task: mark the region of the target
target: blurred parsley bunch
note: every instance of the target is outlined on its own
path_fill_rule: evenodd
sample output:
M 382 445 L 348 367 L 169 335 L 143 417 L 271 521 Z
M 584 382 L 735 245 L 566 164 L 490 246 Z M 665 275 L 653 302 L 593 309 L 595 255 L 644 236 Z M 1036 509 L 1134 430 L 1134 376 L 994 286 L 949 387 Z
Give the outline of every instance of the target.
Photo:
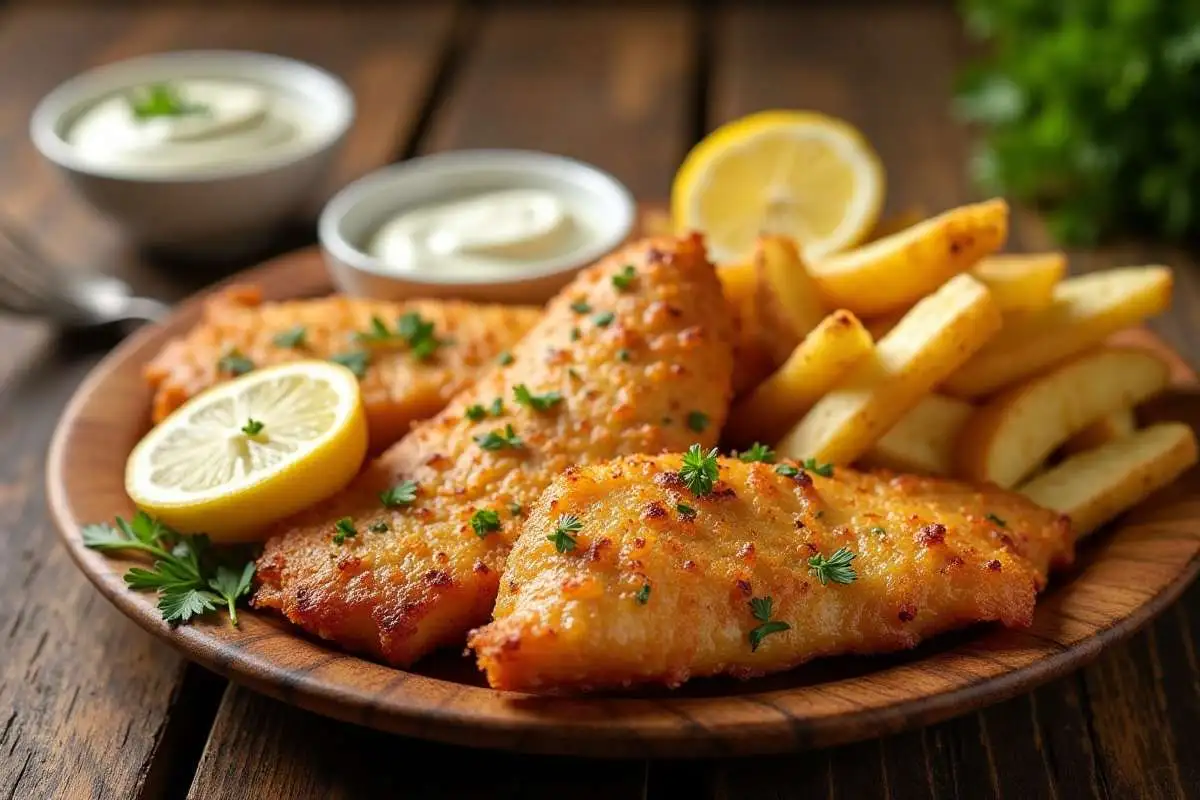
M 1200 0 L 961 0 L 968 32 L 987 43 L 990 54 L 964 72 L 957 106 L 964 117 L 984 126 L 981 148 L 971 165 L 978 181 L 989 190 L 1043 208 L 1052 231 L 1064 243 L 1081 245 L 1130 230 L 1178 239 L 1200 235 Z

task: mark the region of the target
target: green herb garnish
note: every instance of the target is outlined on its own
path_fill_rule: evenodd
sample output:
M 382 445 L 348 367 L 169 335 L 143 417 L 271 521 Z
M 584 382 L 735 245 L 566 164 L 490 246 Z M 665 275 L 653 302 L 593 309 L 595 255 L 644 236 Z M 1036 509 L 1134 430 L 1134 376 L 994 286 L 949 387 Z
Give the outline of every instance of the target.
M 539 395 L 532 394 L 525 384 L 518 384 L 513 387 L 514 399 L 519 405 L 523 405 L 538 411 L 546 411 L 562 401 L 563 397 L 559 391 L 553 391 Z
M 598 327 L 604 328 L 609 326 L 615 319 L 615 313 L 611 311 L 606 311 L 597 314 L 592 317 L 592 322 Z
M 347 368 L 359 378 L 365 377 L 370 359 L 370 355 L 366 351 L 358 350 L 349 351 L 332 355 L 329 360 L 334 363 L 339 364 Z
M 773 462 L 775 458 L 775 453 L 772 448 L 756 441 L 749 449 L 739 454 L 738 458 L 743 462 L 750 463 L 759 462 L 768 464 Z
M 834 466 L 830 463 L 824 463 L 818 464 L 814 458 L 807 458 L 802 464 L 805 470 L 816 473 L 817 475 L 828 478 L 833 477 L 834 471 Z
M 306 340 L 307 330 L 305 326 L 298 324 L 276 334 L 272 340 L 275 345 L 283 348 L 298 349 L 304 347 Z
M 124 582 L 131 589 L 140 591 L 153 590 L 158 593 L 158 607 L 165 621 L 173 625 L 187 622 L 223 606 L 228 609 L 231 624 L 237 625 L 236 606 L 238 599 L 248 594 L 255 569 L 254 560 L 230 564 L 221 563 L 212 551 L 208 537 L 203 534 L 179 534 L 143 512 L 138 511 L 130 522 L 116 516 L 115 525 L 91 524 L 82 527 L 83 545 L 101 551 L 141 551 L 155 558 L 151 568 L 133 567 L 124 574 Z
M 333 544 L 342 545 L 347 538 L 352 538 L 357 536 L 357 531 L 350 517 L 342 517 L 336 521 L 334 526 L 335 532 L 332 538 Z
M 241 429 L 242 432 L 248 436 L 254 436 L 260 433 L 264 427 L 264 422 L 250 418 Z
M 629 350 L 624 348 L 622 348 L 617 351 L 617 358 L 622 362 L 629 362 L 631 359 L 631 354 Z
M 383 505 L 388 508 L 395 508 L 412 504 L 416 500 L 418 486 L 415 481 L 405 480 L 380 493 L 380 499 Z
M 241 353 L 240 349 L 235 348 L 230 348 L 219 360 L 217 366 L 220 371 L 228 373 L 234 376 L 239 376 L 247 373 L 255 369 L 255 363 Z
M 689 505 L 682 503 L 678 503 L 675 508 L 681 516 L 690 519 L 695 517 L 697 513 L 695 508 Z
M 822 585 L 826 585 L 829 581 L 842 584 L 848 584 L 856 581 L 857 575 L 851 563 L 857 555 L 843 546 L 827 559 L 823 555 L 819 554 L 810 557 L 808 561 L 809 569 L 818 579 Z
M 775 467 L 775 472 L 783 476 L 793 478 L 800 474 L 800 469 L 788 464 L 781 464 Z
M 686 420 L 687 426 L 692 430 L 696 432 L 702 432 L 709 426 L 709 418 L 707 414 L 699 411 L 690 411 L 687 415 Z
M 499 514 L 495 511 L 490 509 L 479 509 L 474 513 L 470 519 L 470 524 L 476 535 L 480 538 L 486 537 L 488 533 L 496 531 L 501 528 L 501 522 Z
M 512 364 L 515 360 L 512 354 L 508 351 L 504 351 L 497 358 L 498 363 L 502 366 L 507 366 Z
M 582 531 L 582 523 L 576 515 L 564 514 L 557 519 L 555 530 L 545 538 L 554 543 L 557 552 L 562 553 L 573 551 L 576 547 L 576 540 L 572 534 Z
M 492 402 L 489 407 L 489 411 L 492 416 L 495 417 L 501 416 L 504 412 L 503 400 L 497 396 Z
M 764 639 L 769 635 L 789 630 L 791 626 L 786 622 L 770 619 L 773 615 L 773 598 L 768 596 L 761 598 L 752 598 L 749 603 L 753 617 L 761 623 L 749 632 L 749 641 L 752 652 L 756 651 Z
M 591 312 L 591 306 L 586 301 L 581 300 L 573 302 L 570 306 L 571 310 L 578 314 L 585 314 Z
M 650 599 L 651 587 L 649 583 L 644 583 L 640 588 L 635 595 L 636 602 L 641 605 L 646 605 Z
M 212 112 L 208 105 L 187 102 L 173 86 L 167 83 L 153 83 L 126 96 L 126 101 L 135 120 L 142 122 L 161 117 L 176 117 L 208 114 Z
M 515 434 L 512 424 L 507 424 L 503 431 L 495 430 L 485 435 L 479 435 L 472 438 L 482 448 L 489 451 L 496 451 L 504 449 L 516 449 L 522 447 L 525 443 Z
M 369 331 L 356 333 L 357 340 L 367 343 L 385 343 L 393 341 L 403 342 L 414 356 L 420 360 L 425 360 L 431 357 L 439 347 L 447 343 L 436 337 L 434 323 L 423 319 L 418 312 L 407 312 L 398 319 L 395 331 L 390 330 L 384 321 L 375 315 L 371 318 Z
M 373 533 L 382 533 L 390 530 L 389 524 L 383 520 L 377 520 L 369 525 L 368 530 Z
M 634 265 L 630 264 L 625 266 L 617 273 L 612 276 L 611 280 L 613 285 L 620 291 L 624 291 L 630 287 L 636 277 L 636 271 Z
M 479 404 L 473 404 L 466 409 L 465 414 L 472 421 L 480 421 L 486 416 L 487 412 L 483 406 Z
M 1006 528 L 1007 526 L 1006 521 L 993 513 L 989 513 L 985 515 L 985 519 L 1002 528 Z
M 713 485 L 719 477 L 718 454 L 717 448 L 712 448 L 706 455 L 699 444 L 692 444 L 683 456 L 683 465 L 679 472 L 679 476 L 694 495 L 705 495 L 711 492 Z

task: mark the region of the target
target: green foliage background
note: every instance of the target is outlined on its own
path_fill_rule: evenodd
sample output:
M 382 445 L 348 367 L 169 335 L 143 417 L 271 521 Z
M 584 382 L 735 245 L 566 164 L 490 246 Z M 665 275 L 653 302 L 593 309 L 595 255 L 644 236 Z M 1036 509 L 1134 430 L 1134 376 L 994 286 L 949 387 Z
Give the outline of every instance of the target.
M 1065 244 L 1086 244 L 1133 231 L 1176 240 L 1200 236 L 1200 0 L 959 0 L 969 34 L 985 42 L 989 55 L 969 67 L 962 77 L 957 106 L 964 118 L 981 124 L 980 147 L 972 162 L 974 176 L 986 190 L 1041 207 L 1054 234 Z

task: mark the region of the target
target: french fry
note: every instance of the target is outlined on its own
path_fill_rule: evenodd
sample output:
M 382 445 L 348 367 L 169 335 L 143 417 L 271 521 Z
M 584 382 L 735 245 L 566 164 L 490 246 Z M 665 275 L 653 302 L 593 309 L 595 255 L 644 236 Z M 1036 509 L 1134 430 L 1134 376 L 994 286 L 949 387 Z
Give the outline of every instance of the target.
M 732 310 L 735 321 L 734 347 L 736 355 L 733 378 L 734 397 L 738 397 L 755 386 L 773 371 L 775 364 L 768 342 L 769 331 L 764 329 L 759 318 L 756 302 L 757 280 L 757 269 L 752 261 L 718 266 L 716 271 L 726 297 Z
M 875 317 L 864 321 L 864 325 L 875 340 L 878 341 L 885 337 L 900 321 L 907 314 L 909 309 L 902 310 Z
M 960 476 L 981 482 L 989 482 L 1010 489 L 1029 476 L 1054 450 L 1088 425 L 1110 413 L 1132 406 L 1159 392 L 1168 385 L 1170 377 L 1169 365 L 1150 352 L 1131 348 L 1104 348 L 1081 356 L 1000 395 L 978 410 L 968 422 L 957 442 L 957 465 Z
M 1197 441 L 1191 428 L 1181 423 L 1161 423 L 1112 441 L 1096 449 L 1074 455 L 1021 487 L 1018 491 L 1036 503 L 1070 516 L 1075 539 L 1085 538 L 1102 525 L 1175 479 L 1197 462 Z
M 1005 243 L 1008 224 L 1008 205 L 998 199 L 954 209 L 899 232 L 852 250 L 828 256 L 809 265 L 809 272 L 830 307 L 848 309 L 862 319 L 908 308 L 956 275 L 968 269 Z
M 755 441 L 773 442 L 794 423 L 851 368 L 870 354 L 874 346 L 872 339 L 860 322 L 849 312 L 837 311 L 827 317 L 805 337 L 782 366 L 732 409 L 725 431 L 726 437 L 737 444 L 746 445 Z
M 1132 408 L 1124 408 L 1105 416 L 1089 425 L 1069 439 L 1063 446 L 1064 453 L 1073 454 L 1097 448 L 1116 439 L 1133 434 L 1137 428 L 1136 417 Z
M 924 397 L 871 447 L 859 461 L 866 467 L 881 467 L 898 471 L 940 476 L 953 476 L 955 463 L 955 444 L 964 426 L 974 411 L 974 407 L 967 402 L 937 394 L 929 394 Z
M 932 294 L 920 301 L 886 337 L 878 343 L 871 355 L 858 364 L 787 433 L 777 447 L 782 455 L 801 459 L 814 458 L 818 461 L 847 464 L 861 456 L 937 385 L 961 365 L 974 352 L 984 345 L 1001 327 L 1001 315 L 985 286 L 969 275 L 957 275 Z
M 756 306 L 764 340 L 775 364 L 782 364 L 805 336 L 819 325 L 830 312 L 809 273 L 794 241 L 784 236 L 763 236 L 758 239 L 754 259 L 757 281 Z
M 734 307 L 740 309 L 753 306 L 757 283 L 755 265 L 751 261 L 741 263 L 720 265 L 716 267 L 716 272 L 726 298 Z
M 1053 300 L 1054 287 L 1061 281 L 1066 272 L 1066 256 L 1060 252 L 1032 254 L 1012 254 L 994 255 L 982 260 L 971 269 L 971 273 L 988 287 L 1000 308 L 1005 312 L 1018 311 L 1032 311 L 1047 307 Z
M 1052 304 L 1042 310 L 1006 320 L 1004 332 L 971 359 L 943 385 L 943 392 L 962 398 L 982 397 L 1044 370 L 1100 343 L 1113 333 L 1136 324 L 1166 309 L 1170 304 L 1173 280 L 1169 269 L 1161 266 L 1119 268 L 1064 280 L 1055 287 Z
M 880 219 L 864 240 L 863 245 L 900 232 L 921 222 L 929 216 L 922 207 L 912 207 L 893 215 Z

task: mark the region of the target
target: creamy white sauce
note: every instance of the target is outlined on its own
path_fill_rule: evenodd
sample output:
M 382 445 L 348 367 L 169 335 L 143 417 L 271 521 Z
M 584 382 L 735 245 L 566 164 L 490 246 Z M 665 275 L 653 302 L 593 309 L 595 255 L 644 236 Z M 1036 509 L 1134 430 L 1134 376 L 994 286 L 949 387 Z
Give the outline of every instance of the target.
M 367 250 L 391 270 L 410 273 L 416 272 L 502 275 L 558 259 L 591 243 L 600 229 L 600 222 L 584 203 L 549 191 L 537 189 L 509 189 L 482 193 L 462 199 L 405 211 L 385 222 L 371 239 Z
M 108 96 L 81 113 L 65 136 L 78 154 L 94 165 L 133 174 L 174 174 L 242 164 L 310 143 L 318 133 L 301 101 L 254 83 L 219 80 L 188 80 L 171 82 L 169 86 L 191 111 L 174 115 L 158 115 L 139 119 L 130 100 L 144 97 L 145 88 Z

